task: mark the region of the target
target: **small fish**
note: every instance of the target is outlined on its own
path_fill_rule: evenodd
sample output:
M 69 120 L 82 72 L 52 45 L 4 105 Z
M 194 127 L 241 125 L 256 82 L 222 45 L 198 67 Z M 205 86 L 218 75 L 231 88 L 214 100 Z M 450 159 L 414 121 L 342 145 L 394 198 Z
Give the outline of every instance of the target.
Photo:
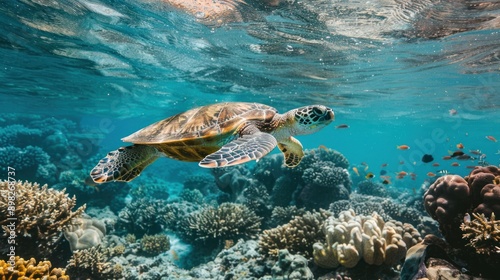
M 358 177 L 359 176 L 360 176 L 358 169 L 355 167 L 352 168 L 352 169 Z
M 416 180 L 417 175 L 416 174 L 412 172 L 413 173 L 410 173 L 411 178 L 412 180 Z
M 350 127 L 346 124 L 342 124 L 338 125 L 335 127 L 337 129 L 341 129 L 348 128 Z
M 375 176 L 372 172 L 368 172 L 370 173 L 366 174 L 365 178 L 368 179 L 374 178 Z
M 428 172 L 427 175 L 429 177 L 435 177 L 436 175 L 436 174 L 432 172 Z
M 443 170 L 445 169 L 441 170 L 439 170 L 438 169 L 437 174 L 445 175 L 449 173 L 448 170 Z
M 440 166 L 440 164 L 436 162 L 437 163 L 434 163 L 431 165 L 435 167 Z
M 461 143 L 459 143 L 456 145 L 457 149 L 463 149 L 464 147 L 465 146 Z
M 469 150 L 469 152 L 475 155 L 480 155 L 483 153 L 479 150 Z
M 453 157 L 449 156 L 443 156 L 442 159 L 445 160 L 449 160 Z
M 385 178 L 382 182 L 382 184 L 386 185 L 391 183 L 390 182 L 390 181 L 386 179 Z
M 408 175 L 408 173 L 404 171 L 402 171 L 396 174 L 398 175 L 396 176 L 398 179 L 402 179 L 403 178 L 407 175 Z
M 434 159 L 432 155 L 428 154 L 424 154 L 422 158 L 422 162 L 427 163 L 432 162 Z
M 385 170 L 381 170 L 380 173 L 380 175 L 386 175 L 387 173 L 387 171 Z
M 453 162 L 452 164 L 451 162 L 451 166 L 457 167 L 461 165 L 457 162 Z
M 473 160 L 474 158 L 469 155 L 465 154 L 463 155 L 457 156 L 456 159 L 459 160 Z
M 400 161 L 399 164 L 402 165 L 406 162 L 403 161 Z
M 460 150 L 453 152 L 451 155 L 451 157 L 455 157 L 464 155 L 465 153 L 462 151 L 458 151 Z
M 366 166 L 367 166 L 369 165 L 365 162 L 361 162 L 361 165 Z
M 326 151 L 330 151 L 329 150 L 325 145 L 320 145 L 319 144 L 318 149 L 322 149 Z
M 449 110 L 448 111 L 450 116 L 454 116 L 455 115 L 458 113 L 456 109 L 451 109 Z
M 395 147 L 398 149 L 401 150 L 407 150 L 411 148 L 407 145 L 400 145 Z
M 491 136 L 486 136 L 486 140 L 487 139 L 493 142 L 497 142 L 497 139 L 495 137 Z
M 380 166 L 383 167 L 385 167 L 389 164 L 385 163 L 384 163 Z

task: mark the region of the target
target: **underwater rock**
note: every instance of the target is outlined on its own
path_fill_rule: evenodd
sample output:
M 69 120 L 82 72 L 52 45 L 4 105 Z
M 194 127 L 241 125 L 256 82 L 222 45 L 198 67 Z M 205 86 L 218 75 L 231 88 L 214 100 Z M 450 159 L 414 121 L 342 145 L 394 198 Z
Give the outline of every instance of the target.
M 314 276 L 312 272 L 308 266 L 308 262 L 306 258 L 300 255 L 292 255 L 285 249 L 279 251 L 278 256 L 278 260 L 272 269 L 272 279 L 280 280 L 313 280 Z M 271 279 L 265 277 L 262 279 Z
M 314 243 L 313 250 L 314 261 L 318 266 L 326 268 L 335 268 L 340 265 L 350 268 L 355 267 L 362 258 L 367 264 L 374 265 L 379 265 L 384 264 L 390 266 L 396 266 L 405 256 L 406 250 L 421 240 L 420 235 L 417 230 L 408 224 L 402 224 L 395 221 L 384 222 L 384 220 L 374 212 L 371 217 L 365 216 L 357 216 L 353 210 L 340 212 L 338 219 L 332 216 L 324 221 L 323 230 L 326 237 L 326 243 Z
M 19 244 L 16 249 L 35 257 L 49 257 L 60 239 L 63 229 L 71 224 L 72 220 L 81 217 L 85 209 L 85 205 L 78 208 L 73 212 L 76 202 L 76 197 L 70 198 L 65 191 L 58 191 L 50 188 L 46 185 L 41 186 L 37 183 L 33 183 L 17 181 L 0 181 L 0 223 L 5 232 L 16 235 L 15 241 Z M 16 217 L 15 230 L 11 230 L 7 225 L 12 224 L 8 220 L 9 217 Z M 5 240 L 2 244 L 8 244 L 6 235 Z M 8 199 L 15 199 L 14 205 L 11 204 L 12 200 Z

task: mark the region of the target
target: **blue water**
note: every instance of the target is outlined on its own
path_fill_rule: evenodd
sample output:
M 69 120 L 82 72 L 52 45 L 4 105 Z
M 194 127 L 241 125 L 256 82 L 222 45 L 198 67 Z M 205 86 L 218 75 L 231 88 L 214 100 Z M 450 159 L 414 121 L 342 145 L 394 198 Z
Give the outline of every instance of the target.
M 464 176 L 470 172 L 467 166 L 477 165 L 479 158 L 459 162 L 460 166 L 451 166 L 452 161 L 441 158 L 457 150 L 456 144 L 463 143 L 463 151 L 480 150 L 488 164 L 500 165 L 500 143 L 485 138 L 490 135 L 500 140 L 500 9 L 493 0 L 491 9 L 465 9 L 467 0 L 454 5 L 445 1 L 428 10 L 412 7 L 406 14 L 395 6 L 379 4 L 372 7 L 354 0 L 352 9 L 337 15 L 335 1 L 319 1 L 318 6 L 284 1 L 277 7 L 268 7 L 252 2 L 245 8 L 249 13 L 243 21 L 214 25 L 201 22 L 191 14 L 175 8 L 162 1 L 6 0 L 0 8 L 0 96 L 2 127 L 24 122 L 19 118 L 4 118 L 10 116 L 36 115 L 40 118 L 70 119 L 76 124 L 74 132 L 83 143 L 90 143 L 88 149 L 75 152 L 84 161 L 93 156 L 97 159 L 123 144 L 120 139 L 151 123 L 194 107 L 220 102 L 237 101 L 265 103 L 283 112 L 307 104 L 324 104 L 334 109 L 336 121 L 316 134 L 297 137 L 308 150 L 322 145 L 345 154 L 352 166 L 367 166 L 377 176 L 382 169 L 393 177 L 400 171 L 416 174 L 415 180 L 408 176 L 400 180 L 393 179 L 393 185 L 403 191 L 418 188 L 429 178 L 426 173 L 443 170 Z M 146 171 L 149 176 L 183 182 L 175 170 L 203 171 L 194 163 L 184 163 L 162 158 Z M 422 163 L 423 154 L 432 154 L 435 159 L 433 163 Z M 362 11 L 374 10 L 380 15 L 367 18 Z M 51 154 L 51 162 L 63 162 L 56 154 Z M 395 149 L 399 145 L 409 145 L 409 150 Z M 346 123 L 349 128 L 334 128 Z M 16 176 L 23 181 L 23 173 Z M 0 143 L 6 146 L 18 143 Z

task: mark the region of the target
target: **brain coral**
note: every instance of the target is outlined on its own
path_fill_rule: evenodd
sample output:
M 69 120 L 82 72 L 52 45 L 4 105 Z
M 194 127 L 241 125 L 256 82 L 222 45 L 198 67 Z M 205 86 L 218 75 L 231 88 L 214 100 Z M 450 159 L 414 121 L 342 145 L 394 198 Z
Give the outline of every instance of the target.
M 260 229 L 261 219 L 252 211 L 243 205 L 234 203 L 223 203 L 217 207 L 209 206 L 187 216 L 183 223 L 181 230 L 186 237 L 197 242 L 208 242 L 219 241 L 241 237 L 251 237 L 258 233 Z
M 355 267 L 362 258 L 367 263 L 373 265 L 379 265 L 384 264 L 393 266 L 399 263 L 405 256 L 407 249 L 417 243 L 421 240 L 420 236 L 417 231 L 411 225 L 394 222 L 386 222 L 374 212 L 371 216 L 357 216 L 353 210 L 341 212 L 338 218 L 331 216 L 324 222 L 323 231 L 326 236 L 326 243 L 315 243 L 313 247 L 313 254 L 315 263 L 320 267 L 329 268 L 334 268 L 340 265 L 350 268 Z
M 80 217 L 85 209 L 85 205 L 80 207 L 74 212 L 72 210 L 76 204 L 76 197 L 69 198 L 67 193 L 48 188 L 47 184 L 41 187 L 38 183 L 33 183 L 17 181 L 0 181 L 0 224 L 6 233 L 13 234 L 13 231 L 17 236 L 16 241 L 20 244 L 25 252 L 31 252 L 35 247 L 37 250 L 31 253 L 35 256 L 40 253 L 43 256 L 50 254 L 51 248 L 59 239 L 64 228 L 68 226 L 73 219 Z M 15 232 L 8 228 L 8 217 L 16 217 Z
M 483 213 L 489 218 L 493 212 L 498 216 L 500 216 L 500 168 L 493 166 L 488 166 L 486 167 L 478 166 L 473 169 L 469 175 L 464 178 L 470 187 L 471 191 L 471 201 L 474 214 L 475 213 Z

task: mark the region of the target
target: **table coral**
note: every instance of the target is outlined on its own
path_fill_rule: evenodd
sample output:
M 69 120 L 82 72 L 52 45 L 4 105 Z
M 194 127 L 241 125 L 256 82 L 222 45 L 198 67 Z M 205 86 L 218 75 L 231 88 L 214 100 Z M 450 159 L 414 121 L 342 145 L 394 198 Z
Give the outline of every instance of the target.
M 7 218 L 12 217 L 17 218 L 16 222 L 15 233 L 17 237 L 16 241 L 27 251 L 38 247 L 38 251 L 32 253 L 35 255 L 40 252 L 44 257 L 50 254 L 51 248 L 57 242 L 61 235 L 63 230 L 70 224 L 72 220 L 81 216 L 85 209 L 85 205 L 80 207 L 73 212 L 72 211 L 76 204 L 76 197 L 70 198 L 64 190 L 58 191 L 50 188 L 46 185 L 41 186 L 35 183 L 16 181 L 17 182 L 0 181 L 0 224 L 6 233 L 12 232 L 7 226 L 9 222 Z M 13 199 L 9 205 L 9 197 L 15 198 Z
M 52 265 L 50 261 L 41 261 L 37 264 L 36 260 L 33 258 L 26 260 L 17 256 L 13 260 L 15 264 L 13 269 L 10 263 L 0 260 L 0 279 L 30 279 L 61 280 L 70 280 L 69 276 L 66 274 L 64 269 L 56 268 L 51 269 Z
M 331 215 L 324 223 L 323 230 L 326 237 L 326 243 L 317 242 L 313 246 L 313 254 L 315 263 L 320 267 L 329 268 L 334 268 L 340 265 L 350 268 L 355 267 L 362 258 L 367 264 L 378 265 L 384 264 L 393 266 L 399 263 L 405 256 L 407 248 L 412 246 L 421 240 L 417 231 L 410 225 L 390 221 L 386 222 L 378 215 L 374 213 L 370 216 L 356 215 L 353 210 L 340 212 L 338 219 Z

